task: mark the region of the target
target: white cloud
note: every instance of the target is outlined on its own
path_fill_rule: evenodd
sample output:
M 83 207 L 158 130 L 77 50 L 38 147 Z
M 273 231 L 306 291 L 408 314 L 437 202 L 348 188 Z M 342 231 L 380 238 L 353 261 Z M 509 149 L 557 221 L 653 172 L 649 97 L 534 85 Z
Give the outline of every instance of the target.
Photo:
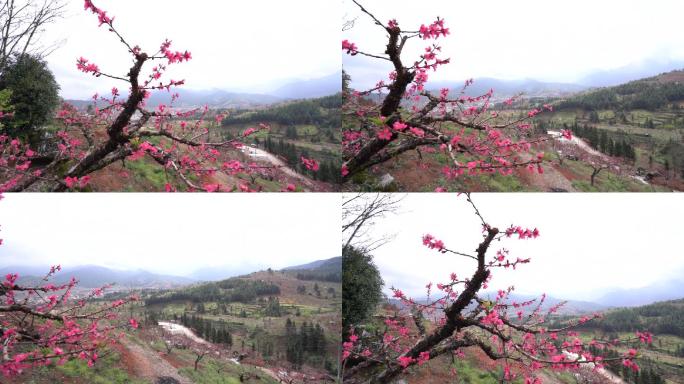
M 519 266 L 516 271 L 495 269 L 491 289 L 497 289 L 515 285 L 518 293 L 537 294 L 545 292 L 562 298 L 587 299 L 600 295 L 606 288 L 635 288 L 648 285 L 659 280 L 678 277 L 684 270 L 679 239 L 681 230 L 680 221 L 684 214 L 684 198 L 677 194 L 531 194 L 474 194 L 473 199 L 487 221 L 503 230 L 511 224 L 539 228 L 541 236 L 534 240 L 507 240 L 494 246 L 490 253 L 501 247 L 509 248 L 512 257 L 531 258 L 531 263 Z M 473 260 L 437 252 L 422 246 L 421 236 L 429 233 L 442 240 L 452 250 L 473 253 L 481 239 L 479 221 L 463 197 L 457 197 L 453 194 L 409 194 L 401 205 L 402 214 L 379 221 L 372 230 L 376 236 L 396 232 L 396 240 L 373 252 L 374 258 L 385 280 L 386 288 L 393 286 L 418 297 L 424 296 L 427 282 L 446 282 L 451 272 L 466 278 L 473 272 Z
M 684 13 L 684 3 L 676 0 L 647 1 L 643 0 L 609 1 L 580 0 L 569 2 L 551 2 L 540 0 L 527 0 L 513 1 L 497 0 L 468 2 L 458 1 L 425 0 L 419 3 L 407 0 L 362 1 L 365 7 L 383 22 L 395 17 L 404 29 L 415 30 L 422 24 L 429 24 L 438 16 L 444 19 L 452 34 L 445 39 L 440 38 L 444 57 L 451 57 L 451 63 L 430 76 L 437 80 L 461 80 L 473 77 L 493 77 L 505 79 L 533 78 L 548 81 L 572 82 L 593 71 L 608 70 L 648 60 L 684 61 L 684 47 L 681 42 L 680 15 Z M 386 34 L 355 6 L 351 0 L 344 0 L 343 8 L 347 19 L 356 19 L 354 28 L 344 33 L 343 37 L 356 43 L 362 51 L 381 54 L 384 50 Z M 405 58 L 415 58 L 426 45 L 422 40 L 412 39 L 405 48 Z M 360 58 L 345 55 L 343 62 L 345 66 Z M 361 74 L 362 84 L 366 86 L 382 78 L 377 75 L 371 83 Z M 378 75 L 385 76 L 390 71 L 388 67 Z M 355 72 L 349 71 L 354 79 Z
M 188 89 L 211 89 L 215 88 L 256 92 L 270 91 L 287 79 L 306 79 L 320 77 L 339 71 L 340 65 L 339 40 L 340 3 L 333 0 L 300 0 L 289 2 L 276 0 L 230 1 L 197 0 L 192 2 L 177 0 L 153 0 L 139 1 L 129 0 L 107 1 L 101 0 L 94 3 L 115 17 L 114 26 L 133 45 L 139 44 L 147 53 L 154 53 L 166 38 L 171 39 L 176 50 L 190 50 L 194 57 L 190 62 L 172 66 L 168 74 L 173 79 L 186 79 Z M 124 76 L 130 67 L 131 60 L 124 46 L 104 27 L 98 28 L 97 16 L 83 11 L 83 1 L 68 0 L 67 18 L 49 27 L 44 37 L 55 41 L 64 39 L 65 43 L 47 59 L 61 86 L 63 96 L 69 98 L 87 98 L 97 91 L 107 90 L 114 86 L 125 87 L 110 79 L 95 79 L 76 70 L 76 59 L 82 56 L 98 64 L 102 70 Z
M 0 236 L 5 242 L 0 248 L 0 266 L 24 265 L 43 266 L 57 264 L 67 266 L 92 264 L 124 269 L 142 269 L 159 273 L 187 275 L 203 267 L 231 266 L 241 270 L 258 269 L 270 267 L 276 269 L 332 257 L 339 256 L 339 232 L 340 228 L 339 197 L 333 194 L 221 194 L 211 195 L 189 194 L 6 194 L 0 205 Z

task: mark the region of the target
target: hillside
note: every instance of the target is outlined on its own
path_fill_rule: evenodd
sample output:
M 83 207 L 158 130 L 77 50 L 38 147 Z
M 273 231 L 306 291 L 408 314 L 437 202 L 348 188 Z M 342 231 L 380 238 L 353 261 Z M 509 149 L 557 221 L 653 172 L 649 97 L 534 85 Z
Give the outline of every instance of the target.
M 287 272 L 267 270 L 215 282 L 201 284 L 186 288 L 155 293 L 145 298 L 145 317 L 152 322 L 163 320 L 175 322 L 194 330 L 199 336 L 213 343 L 226 343 L 214 330 L 223 330 L 230 335 L 230 350 L 247 356 L 244 362 L 265 367 L 278 366 L 280 370 L 304 372 L 313 375 L 335 374 L 336 348 L 340 340 L 341 283 L 311 280 L 301 280 Z
M 674 109 L 679 109 L 679 102 L 684 101 L 684 70 L 666 72 L 656 76 L 633 81 L 620 85 L 592 90 L 573 96 L 557 105 L 557 109 L 581 108 L 587 110 L 600 110 L 605 109 L 624 110 L 643 109 L 651 111 L 670 106 Z
M 129 310 L 141 322 L 138 330 L 126 332 L 119 345 L 111 347 L 93 368 L 87 368 L 85 362 L 75 360 L 62 366 L 36 369 L 18 377 L 14 383 L 46 384 L 55 382 L 78 384 L 89 382 L 116 383 L 249 383 L 274 384 L 280 382 L 302 383 L 309 382 L 324 383 L 333 382 L 337 371 L 337 347 L 341 341 L 341 283 L 300 279 L 284 271 L 265 270 L 214 282 L 192 284 L 185 287 L 160 290 L 139 290 L 142 302 Z M 330 260 L 322 260 L 305 270 L 314 271 L 321 267 L 329 268 Z M 120 294 L 115 293 L 105 296 L 104 300 L 117 300 Z
M 283 269 L 284 271 L 300 280 L 315 280 L 335 282 L 341 282 L 342 260 L 341 256 L 335 258 L 316 261 L 308 264 L 290 267 Z
M 588 325 L 587 328 L 597 328 L 606 332 L 633 332 L 637 330 L 648 331 L 658 335 L 668 335 L 677 336 L 684 339 L 684 298 L 675 300 L 658 302 L 642 306 L 631 308 L 620 308 L 605 312 L 605 317 L 594 325 Z
M 269 125 L 270 130 L 254 135 L 253 146 L 277 156 L 295 171 L 312 179 L 328 183 L 335 183 L 339 177 L 341 163 L 340 152 L 341 134 L 340 129 L 342 96 L 338 94 L 312 99 L 290 101 L 276 105 L 266 109 L 239 109 L 229 111 L 229 116 L 222 122 L 221 133 L 223 139 L 233 138 L 248 127 L 263 123 Z M 308 171 L 302 164 L 301 157 L 316 159 L 321 166 L 317 172 Z
M 408 151 L 390 161 L 384 162 L 354 176 L 349 184 L 351 189 L 386 191 L 433 191 L 437 188 L 489 192 L 503 191 L 508 192 L 530 191 L 549 192 L 643 192 L 684 190 L 684 70 L 676 70 L 606 88 L 589 88 L 572 84 L 545 83 L 533 80 L 518 80 L 478 79 L 465 91 L 469 95 L 480 95 L 492 89 L 497 118 L 490 119 L 492 124 L 502 124 L 524 118 L 529 111 L 542 108 L 546 104 L 553 105 L 553 112 L 545 112 L 532 119 L 534 129 L 528 133 L 514 134 L 518 138 L 528 135 L 544 140 L 535 149 L 545 154 L 544 173 L 533 173 L 521 168 L 508 177 L 493 173 L 451 178 L 444 177 L 443 170 L 454 161 L 448 156 L 432 148 L 419 151 Z M 444 87 L 459 95 L 462 82 L 431 82 L 427 85 L 433 93 Z M 525 94 L 510 106 L 500 101 L 517 93 Z M 565 129 L 573 132 L 573 140 L 562 140 L 559 132 Z M 374 95 L 365 99 L 367 103 L 379 103 L 384 95 Z M 356 122 L 352 117 L 345 120 L 345 129 L 352 129 Z M 461 127 L 442 124 L 441 129 L 457 132 Z M 403 107 L 407 111 L 414 102 L 404 101 Z M 530 160 L 526 154 L 520 161 Z M 461 160 L 466 161 L 469 156 L 462 156 Z
M 684 383 L 684 299 L 660 302 L 633 308 L 622 308 L 606 311 L 603 318 L 597 321 L 589 322 L 580 328 L 580 332 L 585 338 L 598 337 L 606 339 L 612 339 L 619 337 L 632 336 L 637 331 L 648 331 L 654 334 L 653 342 L 644 349 L 640 360 L 641 374 L 637 376 L 622 367 L 619 363 L 609 364 L 609 369 L 630 383 L 661 383 L 665 382 L 678 383 Z M 607 356 L 612 357 L 624 352 L 625 348 L 616 348 L 604 352 Z
M 547 369 L 537 373 L 545 384 L 564 384 L 580 382 L 636 384 L 663 384 L 667 383 L 680 384 L 684 382 L 684 305 L 684 299 L 655 303 L 636 308 L 603 309 L 604 318 L 589 322 L 577 329 L 581 338 L 586 341 L 594 338 L 611 340 L 619 337 L 623 338 L 634 336 L 634 331 L 649 331 L 654 334 L 653 343 L 642 348 L 638 362 L 641 374 L 635 376 L 629 369 L 625 370 L 620 361 L 607 364 L 608 370 L 618 377 L 613 380 L 608 380 L 605 374 L 588 369 L 570 373 Z M 406 384 L 458 382 L 463 383 L 494 384 L 501 382 L 504 363 L 493 361 L 477 348 L 470 347 L 464 349 L 462 355 L 455 360 L 450 356 L 439 357 L 422 366 L 412 367 L 402 378 Z M 394 318 L 401 310 L 397 311 L 396 301 L 392 300 L 390 304 L 378 308 L 372 322 L 364 326 L 370 330 L 380 327 L 381 319 Z M 577 315 L 561 312 L 548 326 L 552 328 L 564 326 L 568 319 L 577 319 Z M 626 352 L 627 346 L 593 352 L 610 357 L 616 357 Z M 517 363 L 512 363 L 512 372 L 521 374 L 523 371 Z

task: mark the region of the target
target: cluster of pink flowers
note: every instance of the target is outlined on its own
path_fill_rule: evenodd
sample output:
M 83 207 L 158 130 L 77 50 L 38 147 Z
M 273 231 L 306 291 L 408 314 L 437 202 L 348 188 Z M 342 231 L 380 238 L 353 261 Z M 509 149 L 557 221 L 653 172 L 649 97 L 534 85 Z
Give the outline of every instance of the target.
M 184 61 L 188 61 L 192 59 L 192 55 L 187 50 L 183 52 L 170 50 L 171 42 L 172 41 L 166 40 L 161 44 L 160 51 L 168 60 L 168 64 L 181 63 Z
M 76 177 L 66 177 L 64 180 L 65 185 L 66 183 L 67 188 L 71 189 L 78 188 L 82 189 L 86 187 L 89 183 L 91 179 L 91 177 L 87 175 L 80 178 Z
M 305 167 L 307 169 L 315 172 L 319 170 L 319 166 L 318 162 L 314 159 L 305 158 L 302 155 L 301 160 Z
M 441 252 L 446 252 L 444 243 L 440 240 L 433 238 L 435 237 L 429 234 L 425 234 L 422 239 L 423 245 L 427 246 L 430 249 L 435 249 Z
M 537 228 L 531 229 L 527 228 L 523 228 L 519 226 L 512 226 L 505 230 L 505 233 L 508 238 L 514 234 L 517 234 L 519 239 L 526 239 L 537 238 L 539 235 L 539 231 Z
M 85 73 L 91 73 L 96 76 L 100 75 L 99 67 L 95 64 L 94 63 L 90 63 L 86 58 L 80 57 L 77 61 L 77 69 Z
M 89 10 L 91 11 L 98 16 L 99 25 L 106 24 L 111 25 L 113 21 L 113 18 L 107 17 L 106 12 L 98 8 L 93 4 L 92 0 L 85 0 L 84 4 L 84 8 L 85 10 Z
M 353 56 L 357 54 L 358 50 L 357 46 L 353 43 L 345 39 L 345 40 L 342 41 L 342 50 L 346 50 L 347 52 L 345 53 L 349 54 Z
M 442 36 L 446 37 L 450 32 L 448 28 L 444 27 L 444 20 L 437 18 L 437 20 L 428 26 L 422 25 L 419 30 L 419 34 L 421 38 L 426 39 L 436 39 Z

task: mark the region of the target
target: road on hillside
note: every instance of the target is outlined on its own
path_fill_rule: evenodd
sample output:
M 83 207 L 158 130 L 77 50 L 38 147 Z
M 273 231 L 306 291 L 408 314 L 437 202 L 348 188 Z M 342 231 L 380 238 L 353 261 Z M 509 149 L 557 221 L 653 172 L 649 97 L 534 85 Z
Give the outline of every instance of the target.
M 160 377 L 171 378 L 182 384 L 193 384 L 193 382 L 179 374 L 177 369 L 151 349 L 143 347 L 128 340 L 123 339 L 121 344 L 125 350 L 123 358 L 124 362 L 133 371 L 136 378 L 141 378 L 152 383 L 156 383 Z
M 577 146 L 581 149 L 590 154 L 598 157 L 605 161 L 611 159 L 606 155 L 588 145 L 584 140 L 574 135 L 572 136 L 571 140 L 562 137 L 561 132 L 555 131 L 548 131 L 546 132 L 556 140 L 560 142 L 569 142 Z
M 210 344 L 208 341 L 198 336 L 190 329 L 182 325 L 174 323 L 161 321 L 157 323 L 166 331 L 173 334 L 179 334 L 189 338 L 195 342 L 203 344 Z M 279 373 L 267 368 L 259 366 L 248 365 L 244 365 L 246 367 L 252 367 L 257 369 L 279 382 L 284 378 L 279 375 L 283 374 L 286 378 L 288 373 Z M 231 362 L 237 365 L 242 365 L 235 359 L 227 359 Z
M 243 153 L 247 154 L 247 155 L 256 160 L 260 159 L 269 162 L 280 169 L 286 174 L 301 181 L 309 187 L 314 187 L 314 183 L 307 177 L 303 175 L 298 173 L 287 165 L 286 163 L 276 156 L 264 150 L 251 146 L 245 145 L 242 149 Z
M 594 363 L 584 363 L 582 365 L 590 369 L 600 375 L 611 383 L 614 384 L 626 384 L 624 380 L 618 376 L 609 371 L 604 368 L 596 368 Z M 574 360 L 578 358 L 578 355 L 574 353 L 566 351 L 562 352 L 571 359 Z M 584 361 L 586 360 L 583 356 L 579 361 Z

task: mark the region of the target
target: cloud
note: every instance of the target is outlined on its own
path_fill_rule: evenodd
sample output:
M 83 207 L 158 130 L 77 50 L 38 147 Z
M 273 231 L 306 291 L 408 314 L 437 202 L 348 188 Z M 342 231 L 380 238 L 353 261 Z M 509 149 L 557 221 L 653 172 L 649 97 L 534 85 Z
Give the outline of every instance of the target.
M 515 285 L 518 293 L 534 294 L 547 293 L 567 299 L 590 299 L 610 288 L 636 288 L 672 278 L 684 268 L 684 261 L 681 257 L 678 222 L 684 213 L 684 200 L 680 195 L 610 194 L 473 194 L 474 201 L 488 222 L 502 229 L 512 224 L 539 229 L 542 235 L 536 240 L 509 240 L 494 244 L 491 253 L 502 247 L 510 250 L 512 257 L 531 258 L 532 263 L 519 266 L 516 271 L 495 269 L 491 289 L 497 289 Z M 382 274 L 387 288 L 393 286 L 418 297 L 426 295 L 424 287 L 428 282 L 447 282 L 451 271 L 463 278 L 470 276 L 474 269 L 473 260 L 448 254 L 442 254 L 422 246 L 421 237 L 427 232 L 442 240 L 452 250 L 473 253 L 481 239 L 480 223 L 464 198 L 449 194 L 410 194 L 402 203 L 402 214 L 380 221 L 372 228 L 372 235 L 379 236 L 388 233 L 397 233 L 395 240 L 373 252 L 374 259 Z
M 180 0 L 148 0 L 144 1 L 121 0 L 114 2 L 94 2 L 115 17 L 114 25 L 131 45 L 140 45 L 147 53 L 154 53 L 166 38 L 172 40 L 175 49 L 192 51 L 193 61 L 170 67 L 169 78 L 185 79 L 188 89 L 226 89 L 258 93 L 274 89 L 285 80 L 298 78 L 307 79 L 322 77 L 340 70 L 340 54 L 337 45 L 339 38 L 339 3 L 331 0 L 298 0 L 296 4 L 275 0 L 258 0 L 240 3 L 199 0 L 190 3 Z M 82 1 L 68 1 L 67 18 L 49 27 L 44 36 L 53 40 L 65 40 L 64 44 L 48 58 L 49 65 L 56 73 L 58 82 L 62 85 L 62 95 L 67 98 L 88 98 L 95 92 L 122 85 L 110 79 L 97 79 L 76 71 L 76 59 L 82 56 L 96 63 L 104 70 L 116 75 L 125 75 L 132 64 L 126 49 L 105 27 L 98 28 L 97 17 L 83 11 Z M 73 76 L 79 76 L 84 82 L 71 81 Z
M 3 244 L 0 248 L 0 266 L 24 265 L 39 266 L 58 264 L 68 266 L 92 264 L 124 269 L 144 269 L 152 272 L 185 275 L 206 267 L 230 267 L 236 271 L 270 267 L 277 269 L 339 255 L 339 198 L 333 194 L 269 194 L 257 195 L 237 194 L 208 195 L 190 194 L 104 194 L 6 194 L 0 205 Z
M 444 19 L 452 34 L 438 41 L 443 47 L 443 57 L 451 58 L 452 63 L 431 74 L 431 80 L 461 80 L 473 77 L 492 77 L 504 79 L 532 78 L 545 81 L 573 82 L 592 72 L 613 69 L 655 58 L 670 61 L 684 61 L 684 49 L 681 44 L 678 16 L 684 13 L 684 3 L 676 0 L 662 0 L 655 4 L 642 0 L 615 1 L 611 0 L 598 2 L 587 0 L 550 4 L 546 1 L 538 0 L 470 2 L 447 3 L 437 0 L 422 1 L 418 7 L 414 1 L 404 0 L 362 2 L 383 23 L 394 17 L 404 29 L 417 30 L 420 25 L 432 22 L 438 16 Z M 384 52 L 386 34 L 349 0 L 344 0 L 343 9 L 347 20 L 356 19 L 353 28 L 343 33 L 343 37 L 357 44 L 362 51 L 377 54 Z M 412 39 L 404 46 L 405 57 L 413 61 L 426 45 L 422 40 Z M 386 72 L 379 72 L 374 81 L 362 83 L 364 87 L 373 85 Z M 357 76 L 350 70 L 352 78 Z

